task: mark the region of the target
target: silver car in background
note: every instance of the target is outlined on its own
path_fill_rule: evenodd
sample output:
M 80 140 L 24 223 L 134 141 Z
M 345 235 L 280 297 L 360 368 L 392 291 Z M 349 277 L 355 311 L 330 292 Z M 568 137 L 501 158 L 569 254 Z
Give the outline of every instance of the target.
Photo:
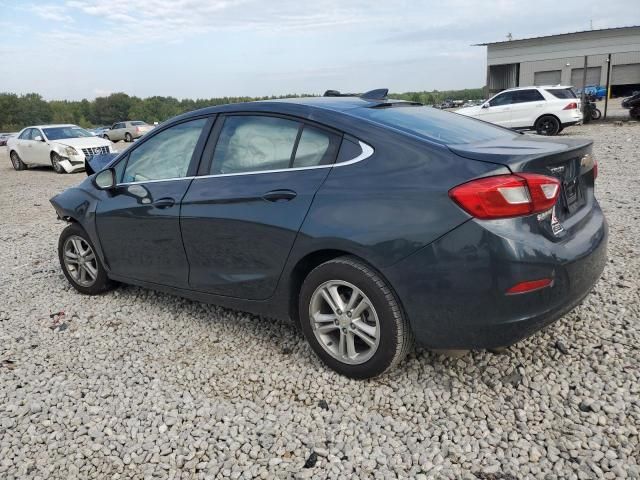
M 143 121 L 134 120 L 136 121 L 130 121 L 118 122 L 112 125 L 112 127 L 103 132 L 102 137 L 113 142 L 123 140 L 127 142 L 131 142 L 135 139 L 139 138 L 153 129 L 154 127 Z

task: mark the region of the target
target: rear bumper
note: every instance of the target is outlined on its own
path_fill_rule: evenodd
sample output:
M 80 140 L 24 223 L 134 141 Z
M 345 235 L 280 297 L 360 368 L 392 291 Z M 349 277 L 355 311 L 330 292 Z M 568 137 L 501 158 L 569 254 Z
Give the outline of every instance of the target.
M 575 120 L 577 121 L 564 122 L 562 123 L 562 127 L 564 128 L 578 124 L 582 122 L 582 120 Z
M 561 241 L 530 234 L 528 228 L 512 228 L 515 223 L 524 220 L 507 220 L 492 223 L 470 220 L 419 251 L 382 272 L 395 288 L 411 324 L 418 344 L 430 348 L 463 349 L 479 349 L 506 346 L 525 338 L 554 321 L 578 305 L 591 290 L 603 271 L 606 260 L 607 224 L 600 208 L 594 200 L 592 208 L 567 230 L 567 234 Z M 506 290 L 519 282 L 553 277 L 552 286 L 536 291 L 515 295 L 505 295 Z

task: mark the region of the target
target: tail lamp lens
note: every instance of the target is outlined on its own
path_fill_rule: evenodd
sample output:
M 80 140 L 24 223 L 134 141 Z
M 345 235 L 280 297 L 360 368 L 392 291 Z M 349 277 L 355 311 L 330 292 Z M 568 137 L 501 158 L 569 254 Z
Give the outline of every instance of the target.
M 510 295 L 526 293 L 536 291 L 547 287 L 552 285 L 553 280 L 549 278 L 543 279 L 528 281 L 521 282 L 508 289 L 506 293 Z
M 502 175 L 483 178 L 460 185 L 450 190 L 449 195 L 458 205 L 468 213 L 478 219 L 494 219 L 516 217 L 540 213 L 548 210 L 555 205 L 560 189 L 560 183 L 556 178 L 535 174 L 522 173 L 515 175 Z
M 579 108 L 577 102 L 571 102 L 562 109 L 565 110 L 571 110 Z

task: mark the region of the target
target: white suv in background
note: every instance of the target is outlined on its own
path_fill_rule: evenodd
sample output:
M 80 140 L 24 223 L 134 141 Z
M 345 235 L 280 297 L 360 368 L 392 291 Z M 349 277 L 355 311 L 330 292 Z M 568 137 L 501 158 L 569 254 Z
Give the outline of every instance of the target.
M 522 87 L 505 90 L 497 94 L 480 106 L 464 108 L 456 111 L 460 114 L 473 117 L 512 129 L 533 130 L 542 135 L 556 135 L 565 127 L 581 122 L 583 117 L 580 108 L 580 101 L 570 86 L 540 86 L 538 87 Z

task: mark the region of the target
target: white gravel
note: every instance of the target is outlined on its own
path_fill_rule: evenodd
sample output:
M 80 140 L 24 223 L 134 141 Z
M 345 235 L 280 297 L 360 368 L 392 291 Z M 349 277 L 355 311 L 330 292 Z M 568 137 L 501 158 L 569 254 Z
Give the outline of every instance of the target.
M 334 478 L 595 479 L 640 478 L 640 336 L 638 332 L 640 268 L 640 124 L 574 126 L 565 133 L 595 138 L 600 170 L 597 192 L 610 224 L 610 259 L 602 279 L 585 303 L 553 326 L 499 355 L 476 351 L 456 360 L 419 350 L 388 375 L 369 381 L 352 381 L 331 372 L 316 359 L 298 331 L 291 325 L 126 286 L 103 296 L 90 298 L 76 293 L 62 277 L 56 254 L 57 237 L 64 225 L 56 220 L 48 198 L 80 180 L 83 174 L 58 175 L 47 169 L 14 172 L 3 151 L 0 165 L 0 478 L 305 478 Z

